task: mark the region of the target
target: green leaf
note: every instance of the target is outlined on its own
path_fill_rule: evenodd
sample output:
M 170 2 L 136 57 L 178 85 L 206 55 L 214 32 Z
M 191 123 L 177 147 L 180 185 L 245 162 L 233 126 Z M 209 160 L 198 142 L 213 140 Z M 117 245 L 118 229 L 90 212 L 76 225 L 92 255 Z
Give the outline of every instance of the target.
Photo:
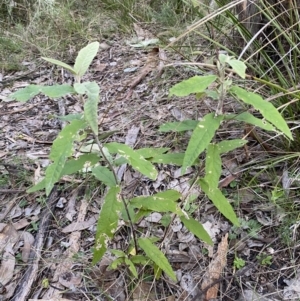
M 124 257 L 120 257 L 118 258 L 117 258 L 111 262 L 108 268 L 110 270 L 114 270 L 118 268 L 118 266 L 119 266 L 125 263 Z
M 84 105 L 84 114 L 85 118 L 92 130 L 95 135 L 98 135 L 98 116 L 97 112 L 99 99 L 98 100 L 98 96 L 96 97 L 89 95 L 87 100 Z
M 54 161 L 51 165 L 47 168 L 45 177 L 46 185 L 46 194 L 49 195 L 55 183 L 59 180 L 65 164 L 67 158 L 72 155 L 72 150 L 73 142 L 76 140 L 78 131 L 86 127 L 86 123 L 82 120 L 74 120 L 68 125 L 59 133 L 57 138 L 54 140 L 49 157 L 50 159 Z
M 9 96 L 12 99 L 14 99 L 21 102 L 25 102 L 32 98 L 33 97 L 39 94 L 41 91 L 42 86 L 38 85 L 30 85 L 13 93 Z
M 218 187 L 218 184 L 221 173 L 222 164 L 218 146 L 214 144 L 209 144 L 207 148 L 206 158 L 205 165 L 205 179 L 208 184 L 209 182 L 209 185 L 210 189 L 214 189 Z
M 168 151 L 171 148 L 144 148 L 136 150 L 136 152 L 145 158 L 152 158 L 160 155 Z
M 175 95 L 180 97 L 187 96 L 190 94 L 195 93 L 204 92 L 207 87 L 218 78 L 214 75 L 210 75 L 208 76 L 195 76 L 190 78 L 186 80 L 181 81 L 181 82 L 173 86 L 170 90 L 169 96 Z
M 81 83 L 74 83 L 74 88 L 76 92 L 77 93 L 82 95 L 86 93 L 86 89 L 85 82 Z
M 135 264 L 140 264 L 144 266 L 149 265 L 151 263 L 150 259 L 145 256 L 141 255 L 135 255 L 130 258 L 130 260 Z
M 124 259 L 125 263 L 128 267 L 128 268 L 132 274 L 135 278 L 138 278 L 138 274 L 136 269 L 132 261 L 125 257 Z
M 138 238 L 138 243 L 141 248 L 150 259 L 160 268 L 169 276 L 172 280 L 177 281 L 176 276 L 172 268 L 164 254 L 147 238 Z
M 185 131 L 194 130 L 198 123 L 198 121 L 196 120 L 185 120 L 181 122 L 172 122 L 166 123 L 160 126 L 159 131 L 162 132 L 167 132 L 171 131 L 176 132 L 180 132 Z
M 18 101 L 25 102 L 32 98 L 40 93 L 42 93 L 51 98 L 56 98 L 64 96 L 68 94 L 75 93 L 75 91 L 73 87 L 67 84 L 62 85 L 45 86 L 37 85 L 30 85 L 11 94 L 10 97 L 11 99 L 15 99 Z
M 81 76 L 83 76 L 88 69 L 92 61 L 96 55 L 98 51 L 99 46 L 99 42 L 95 42 L 88 44 L 88 45 L 80 50 L 77 57 L 76 58 L 74 68 L 76 75 Z
M 99 156 L 98 156 L 94 154 L 84 154 L 79 157 L 79 158 L 66 161 L 60 176 L 59 178 L 60 178 L 65 175 L 68 175 L 76 173 L 78 171 L 82 170 L 84 167 L 87 168 L 96 164 L 99 160 Z M 27 193 L 30 193 L 38 191 L 44 189 L 46 186 L 46 182 L 44 178 L 43 180 L 27 190 Z
M 50 98 L 57 98 L 65 96 L 65 95 L 75 93 L 75 91 L 73 87 L 67 84 L 62 84 L 62 85 L 44 86 L 42 86 L 41 91 L 41 92 Z
M 156 163 L 167 164 L 171 164 L 175 165 L 180 166 L 183 164 L 184 155 L 186 155 L 183 153 L 167 153 L 169 154 L 164 154 L 158 155 L 151 159 L 151 162 Z
M 259 127 L 264 130 L 271 131 L 275 131 L 275 128 L 268 122 L 266 120 L 257 118 L 250 113 L 248 112 L 244 112 L 240 114 L 239 114 L 234 117 L 235 120 L 242 121 L 246 123 L 254 125 Z
M 190 217 L 188 220 L 186 217 L 182 216 L 180 218 L 186 228 L 195 235 L 201 240 L 205 242 L 210 245 L 213 245 L 213 242 L 211 238 L 204 228 L 199 222 L 192 218 Z
M 98 135 L 98 116 L 97 111 L 98 107 L 99 97 L 100 90 L 98 84 L 95 82 L 85 82 L 83 83 L 76 83 L 75 82 L 74 87 L 77 93 L 82 94 L 87 94 L 88 98 L 85 103 L 84 106 L 84 115 L 89 125 L 94 133 L 94 134 Z
M 139 208 L 160 212 L 172 212 L 177 214 L 181 216 L 182 212 L 178 205 L 177 200 L 181 197 L 180 193 L 175 190 L 166 190 L 168 191 L 161 192 L 151 196 L 142 196 L 136 197 L 130 200 L 130 206 L 134 207 L 135 208 Z
M 148 161 L 144 159 L 141 155 L 132 149 L 128 146 L 124 144 L 113 142 L 111 143 L 105 144 L 110 153 L 117 153 L 126 159 L 128 162 L 133 168 L 149 178 L 155 180 L 157 176 L 157 171 L 153 165 Z
M 98 166 L 92 169 L 92 171 L 93 175 L 100 181 L 104 183 L 105 185 L 109 187 L 116 186 L 116 180 L 115 180 L 113 172 L 108 169 L 107 167 L 102 166 Z
M 127 256 L 126 253 L 120 250 L 112 249 L 108 250 L 114 255 L 116 255 L 118 257 L 126 257 Z
M 242 61 L 234 59 L 230 59 L 227 63 L 231 66 L 234 71 L 242 78 L 245 79 L 245 72 L 247 67 L 246 66 Z
M 107 248 L 108 244 L 110 240 L 114 235 L 114 234 L 117 229 L 118 222 L 119 218 L 119 213 L 122 208 L 122 203 L 119 198 L 120 188 L 119 186 L 115 186 L 110 188 L 107 193 L 104 200 L 104 204 L 103 204 L 100 212 L 100 216 L 98 220 L 96 234 L 94 250 L 93 259 L 93 264 L 95 264 L 101 259 L 105 252 Z
M 99 156 L 95 154 L 83 154 L 77 158 L 66 161 L 66 162 L 62 171 L 61 177 L 64 175 L 68 175 L 73 174 L 84 169 L 85 168 L 87 169 L 93 166 L 97 163 L 99 162 Z
M 225 153 L 226 153 L 240 147 L 244 146 L 249 141 L 242 139 L 234 139 L 232 140 L 227 140 L 221 141 L 221 142 L 217 144 L 218 149 L 220 154 Z
M 204 179 L 200 179 L 199 182 L 200 186 L 203 191 L 213 203 L 220 212 L 222 214 L 235 225 L 239 227 L 239 222 L 233 209 L 229 202 L 218 188 L 212 189 L 214 188 L 211 189 L 209 185 Z
M 233 93 L 240 99 L 244 102 L 251 105 L 256 109 L 260 111 L 264 118 L 271 123 L 289 138 L 293 140 L 292 134 L 287 124 L 281 115 L 278 111 L 271 103 L 266 101 L 259 95 L 255 93 L 249 92 L 239 87 L 235 86 L 234 86 L 229 90 Z
M 203 117 L 203 120 L 199 122 L 193 132 L 188 145 L 185 155 L 182 168 L 182 174 L 184 174 L 188 166 L 192 166 L 200 154 L 208 145 L 214 136 L 216 131 L 219 127 L 223 118 L 221 115 L 216 117 L 214 113 L 210 113 Z
M 64 68 L 69 71 L 73 74 L 75 75 L 76 73 L 75 69 L 69 65 L 65 63 L 55 59 L 43 57 L 41 58 L 51 63 Z
M 32 187 L 26 190 L 27 193 L 31 193 L 44 189 L 46 186 L 46 182 L 44 178 L 43 180 L 42 180 Z

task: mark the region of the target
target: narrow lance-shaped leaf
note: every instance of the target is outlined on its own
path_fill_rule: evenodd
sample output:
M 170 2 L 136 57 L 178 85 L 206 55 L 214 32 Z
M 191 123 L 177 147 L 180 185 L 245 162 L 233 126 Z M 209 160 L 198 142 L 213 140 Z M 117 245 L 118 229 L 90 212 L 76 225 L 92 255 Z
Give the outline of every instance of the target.
M 167 152 L 170 148 L 142 148 L 135 151 L 145 158 L 151 158 L 162 154 Z
M 293 138 L 290 130 L 285 120 L 284 119 L 275 107 L 270 102 L 266 101 L 259 95 L 255 93 L 249 92 L 239 87 L 235 86 L 234 86 L 229 90 L 244 102 L 251 105 L 256 109 L 260 111 L 264 118 L 271 123 L 276 127 L 289 138 L 293 141 Z
M 37 95 L 41 92 L 42 86 L 38 85 L 30 85 L 13 93 L 9 96 L 11 98 L 9 99 L 14 99 L 21 102 L 25 102 Z
M 88 99 L 86 101 L 84 105 L 84 114 L 85 118 L 92 130 L 95 135 L 98 135 L 98 113 L 97 115 L 98 101 L 99 101 L 98 97 L 99 96 L 95 97 L 92 95 L 88 95 Z
M 218 186 L 219 179 L 221 175 L 221 170 L 222 164 L 218 146 L 214 144 L 209 144 L 207 148 L 205 164 L 205 179 L 208 184 L 209 182 L 209 187 L 212 188 L 217 188 Z
M 195 235 L 201 240 L 202 240 L 208 244 L 213 246 L 213 242 L 211 238 L 204 228 L 199 222 L 192 218 L 190 217 L 188 220 L 186 217 L 182 216 L 180 218 L 186 228 Z
M 221 141 L 221 142 L 217 144 L 218 149 L 220 153 L 220 154 L 225 153 L 226 153 L 240 147 L 244 146 L 249 141 L 242 139 L 235 139 L 231 140 L 227 140 Z
M 76 75 L 81 76 L 83 76 L 88 69 L 92 61 L 96 55 L 98 51 L 99 46 L 99 42 L 95 42 L 88 44 L 88 45 L 80 50 L 77 57 L 76 58 L 74 68 Z
M 80 158 L 73 159 L 66 161 L 63 169 L 59 178 L 60 178 L 65 175 L 68 175 L 76 173 L 78 171 L 80 171 L 85 168 L 87 169 L 95 165 L 99 160 L 99 156 L 95 154 L 84 154 L 79 157 Z M 32 187 L 25 192 L 30 193 L 35 192 L 43 189 L 46 187 L 46 183 L 45 178 L 38 183 Z
M 138 238 L 138 243 L 141 248 L 152 261 L 160 268 L 172 279 L 176 282 L 176 276 L 170 264 L 165 256 L 149 239 L 145 238 Z
M 188 145 L 185 155 L 182 168 L 182 174 L 186 173 L 185 172 L 187 167 L 192 166 L 194 162 L 202 152 L 208 145 L 214 136 L 216 131 L 219 127 L 221 122 L 223 119 L 222 115 L 215 117 L 215 113 L 210 113 L 203 117 L 203 120 L 199 122 L 193 132 Z
M 73 120 L 70 124 L 65 127 L 58 135 L 58 137 L 54 140 L 49 157 L 50 159 L 54 161 L 51 165 L 47 168 L 45 177 L 46 185 L 46 194 L 49 195 L 55 183 L 59 180 L 67 158 L 72 155 L 72 148 L 74 140 L 77 138 L 77 134 L 79 130 L 84 129 L 86 125 L 85 121 L 81 120 Z
M 128 146 L 124 144 L 114 142 L 112 143 L 105 144 L 110 153 L 117 153 L 126 159 L 128 162 L 133 168 L 149 178 L 154 180 L 157 176 L 157 171 L 153 165 L 138 153 L 132 149 Z
M 75 93 L 75 91 L 73 87 L 67 84 L 62 84 L 62 85 L 44 86 L 42 87 L 41 92 L 42 93 L 51 98 L 58 98 L 62 97 L 66 95 Z
M 51 63 L 64 68 L 69 71 L 73 74 L 75 75 L 76 73 L 75 69 L 71 66 L 65 63 L 55 59 L 43 57 L 41 58 Z
M 170 164 L 180 166 L 182 166 L 185 153 L 168 153 L 166 154 L 164 154 L 158 155 L 151 159 L 151 162 L 156 163 L 166 164 Z
M 210 84 L 216 80 L 217 76 L 213 75 L 208 75 L 210 76 L 195 76 L 190 78 L 186 80 L 181 81 L 181 82 L 173 86 L 170 90 L 169 96 L 170 96 L 174 95 L 183 97 L 184 96 L 188 96 L 189 94 L 203 92 Z
M 129 204 L 133 207 L 136 208 L 143 208 L 143 209 L 155 211 L 160 212 L 172 212 L 177 214 L 181 216 L 182 212 L 178 206 L 177 201 L 181 196 L 181 194 L 175 190 L 168 190 L 166 191 L 157 193 L 157 194 L 150 196 L 144 196 L 136 197 L 130 200 Z
M 96 264 L 102 257 L 107 249 L 109 241 L 113 237 L 115 232 L 117 228 L 119 217 L 120 210 L 122 209 L 122 203 L 119 196 L 120 190 L 120 186 L 114 186 L 116 187 L 111 187 L 108 191 L 106 195 L 100 212 L 100 216 L 98 220 L 96 234 L 94 250 L 93 259 L 93 264 Z
M 85 82 L 83 83 L 75 83 L 74 86 L 75 91 L 80 94 L 87 94 L 88 97 L 84 105 L 84 116 L 86 120 L 95 134 L 98 135 L 98 116 L 97 111 L 98 107 L 99 97 L 100 90 L 98 84 L 95 82 Z
M 261 128 L 261 129 L 269 131 L 275 131 L 275 128 L 267 121 L 263 119 L 258 118 L 252 115 L 252 114 L 248 112 L 244 112 L 236 115 L 234 115 L 234 119 L 240 121 L 242 121 L 246 123 L 254 125 Z M 230 118 L 230 115 L 227 115 L 225 116 Z
M 214 189 L 209 187 L 209 183 L 207 183 L 204 179 L 200 179 L 199 182 L 200 186 L 203 191 L 213 203 L 216 207 L 221 213 L 222 214 L 235 225 L 238 226 L 239 222 L 234 211 L 232 207 L 228 201 L 219 189 Z
M 107 167 L 102 166 L 98 166 L 92 169 L 92 171 L 93 175 L 100 181 L 104 183 L 106 186 L 110 187 L 115 186 L 117 185 L 113 172 L 108 169 Z

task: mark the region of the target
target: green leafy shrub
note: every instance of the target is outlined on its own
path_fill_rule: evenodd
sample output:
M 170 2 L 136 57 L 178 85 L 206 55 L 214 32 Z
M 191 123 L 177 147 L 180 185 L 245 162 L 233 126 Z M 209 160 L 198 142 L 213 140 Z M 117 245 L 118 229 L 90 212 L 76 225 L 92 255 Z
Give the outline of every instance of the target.
M 207 243 L 212 245 L 212 240 L 201 224 L 185 211 L 183 202 L 179 202 L 181 194 L 174 190 L 168 190 L 149 196 L 139 196 L 126 201 L 122 194 L 122 185 L 115 172 L 114 168 L 120 164 L 126 163 L 134 169 L 150 179 L 156 180 L 158 173 L 153 163 L 171 163 L 181 166 L 183 175 L 187 168 L 198 163 L 198 156 L 206 150 L 205 169 L 205 176 L 195 181 L 221 213 L 237 227 L 239 222 L 231 205 L 218 187 L 222 166 L 221 155 L 244 145 L 247 141 L 239 139 L 222 141 L 218 143 L 214 142 L 215 134 L 228 119 L 252 124 L 266 130 L 280 132 L 292 140 L 292 135 L 286 123 L 280 114 L 271 103 L 264 101 L 258 94 L 252 93 L 232 84 L 231 79 L 226 76 L 225 69 L 228 65 L 244 79 L 246 67 L 243 63 L 228 56 L 221 54 L 218 59 L 218 75 L 200 76 L 195 76 L 179 83 L 170 89 L 170 95 L 185 96 L 192 93 L 196 94 L 207 93 L 216 97 L 218 101 L 218 107 L 216 113 L 209 113 L 200 120 L 187 120 L 182 123 L 168 123 L 161 126 L 160 131 L 164 132 L 172 130 L 179 131 L 193 130 L 189 143 L 185 152 L 176 154 L 168 153 L 168 149 L 152 148 L 146 148 L 135 150 L 124 144 L 115 142 L 102 144 L 99 137 L 97 109 L 99 101 L 99 85 L 95 82 L 81 82 L 82 77 L 88 69 L 98 50 L 99 42 L 94 42 L 80 50 L 73 66 L 51 58 L 43 58 L 48 62 L 58 65 L 66 69 L 74 75 L 75 81 L 73 86 L 67 84 L 50 86 L 31 85 L 12 94 L 10 98 L 25 102 L 41 92 L 51 98 L 61 97 L 68 94 L 77 94 L 84 108 L 83 114 L 69 115 L 63 118 L 69 123 L 63 128 L 54 141 L 49 156 L 53 163 L 47 167 L 43 180 L 27 191 L 30 192 L 45 189 L 47 196 L 63 175 L 71 174 L 89 168 L 93 176 L 104 184 L 107 188 L 97 225 L 93 263 L 98 262 L 107 250 L 110 240 L 114 237 L 120 218 L 131 225 L 133 238 L 131 243 L 135 253 L 142 249 L 145 255 L 142 259 L 123 252 L 113 251 L 117 258 L 112 265 L 112 269 L 123 263 L 127 266 L 134 277 L 138 275 L 135 266 L 144 262 L 145 258 L 154 264 L 155 275 L 160 275 L 159 271 L 163 271 L 175 281 L 176 277 L 164 253 L 153 243 L 158 240 L 154 237 L 147 238 L 143 237 L 137 238 L 133 225 L 152 212 L 157 212 L 178 216 L 185 227 L 197 237 Z M 224 98 L 229 94 L 252 106 L 261 113 L 263 119 L 258 118 L 247 112 L 240 114 L 224 114 L 223 109 Z M 82 137 L 86 137 L 91 131 L 97 147 L 96 151 L 88 154 L 84 153 L 76 159 L 73 158 L 74 144 L 79 141 L 84 144 Z M 206 89 L 214 82 L 217 83 L 218 89 L 210 91 Z
M 90 169 L 92 175 L 106 186 L 107 190 L 101 210 L 97 226 L 93 263 L 99 261 L 107 249 L 109 243 L 117 229 L 118 222 L 124 212 L 123 217 L 131 226 L 141 218 L 148 215 L 152 212 L 171 213 L 179 216 L 183 224 L 200 239 L 212 245 L 212 241 L 201 224 L 182 210 L 178 201 L 181 197 L 180 193 L 174 190 L 169 190 L 150 196 L 136 197 L 130 200 L 124 200 L 122 196 L 122 186 L 114 170 L 116 166 L 125 162 L 133 168 L 154 181 L 158 173 L 152 162 L 166 162 L 174 161 L 181 164 L 183 155 L 165 154 L 168 149 L 159 149 L 147 148 L 135 150 L 124 144 L 115 142 L 102 144 L 99 139 L 97 111 L 99 99 L 99 87 L 96 82 L 81 82 L 82 77 L 88 69 L 98 50 L 99 42 L 94 42 L 79 51 L 74 67 L 57 60 L 49 58 L 43 58 L 49 62 L 55 64 L 66 69 L 74 75 L 75 81 L 73 86 L 65 84 L 49 86 L 31 85 L 12 94 L 11 98 L 24 102 L 41 93 L 51 98 L 57 98 L 69 94 L 77 94 L 84 107 L 84 113 L 60 117 L 68 122 L 55 139 L 52 146 L 49 157 L 53 163 L 47 167 L 44 179 L 27 191 L 34 192 L 44 188 L 48 196 L 52 189 L 62 176 L 75 173 L 82 170 Z M 136 238 L 133 230 L 133 244 L 136 253 L 141 249 L 145 252 L 147 260 L 154 263 L 157 271 L 162 270 L 175 280 L 175 275 L 166 257 L 153 243 L 153 238 Z M 87 136 L 91 131 L 98 149 L 95 153 L 82 154 L 76 159 L 72 158 L 74 143 L 81 141 L 83 136 Z M 134 265 L 142 263 L 135 257 L 129 257 L 124 253 L 118 255 L 118 261 L 114 264 L 123 263 L 129 266 L 131 273 L 136 276 Z M 114 154 L 118 154 L 121 158 L 117 158 Z

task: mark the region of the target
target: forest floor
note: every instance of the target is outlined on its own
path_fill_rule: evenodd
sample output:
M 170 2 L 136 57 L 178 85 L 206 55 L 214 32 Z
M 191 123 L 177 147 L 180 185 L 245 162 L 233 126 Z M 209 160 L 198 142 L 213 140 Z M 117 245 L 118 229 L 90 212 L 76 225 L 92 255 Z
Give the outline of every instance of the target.
M 160 279 L 153 278 L 151 268 L 139 268 L 140 279 L 134 279 L 125 265 L 112 269 L 108 268 L 115 257 L 109 253 L 95 266 L 91 265 L 92 252 L 97 220 L 104 193 L 103 188 L 87 174 L 83 176 L 65 176 L 47 198 L 43 192 L 26 193 L 26 189 L 41 180 L 45 168 L 50 164 L 49 155 L 51 144 L 64 125 L 56 116 L 82 112 L 82 106 L 74 96 L 51 100 L 41 94 L 26 103 L 11 101 L 7 98 L 13 92 L 30 84 L 52 85 L 73 82 L 73 78 L 66 70 L 43 63 L 39 65 L 24 61 L 27 70 L 2 74 L 0 98 L 0 193 L 0 242 L 2 258 L 0 268 L 1 300 L 147 300 L 208 300 L 208 289 L 204 284 L 205 278 L 215 279 L 212 283 L 218 292 L 217 300 L 292 300 L 300 297 L 300 276 L 298 272 L 300 263 L 299 224 L 288 224 L 283 221 L 289 215 L 284 209 L 285 196 L 274 191 L 273 183 L 279 182 L 283 174 L 279 167 L 272 179 L 267 172 L 260 172 L 259 176 L 251 163 L 269 155 L 257 141 L 249 139 L 249 146 L 222 158 L 223 166 L 221 187 L 237 212 L 242 226 L 238 228 L 232 227 L 199 190 L 191 186 L 190 180 L 198 172 L 197 168 L 191 168 L 181 177 L 179 166 L 158 164 L 159 175 L 156 181 L 150 181 L 128 167 L 123 173 L 124 188 L 127 194 L 133 196 L 148 195 L 168 189 L 176 189 L 181 193 L 195 196 L 186 209 L 204 225 L 214 242 L 214 247 L 206 245 L 191 234 L 175 218 L 169 226 L 165 227 L 158 223 L 164 217 L 159 214 L 153 214 L 143 219 L 135 226 L 137 233 L 151 233 L 161 239 L 161 249 L 169 260 L 178 278 L 176 283 L 163 274 Z M 174 151 L 183 151 L 190 134 L 160 133 L 157 128 L 165 122 L 198 119 L 215 109 L 216 103 L 209 98 L 198 100 L 194 97 L 168 98 L 168 90 L 173 84 L 196 74 L 197 70 L 178 64 L 184 62 L 181 55 L 158 46 L 148 31 L 136 25 L 134 36 L 122 37 L 116 34 L 108 40 L 99 41 L 101 49 L 84 79 L 100 84 L 101 94 L 98 113 L 100 133 L 106 136 L 102 141 L 115 141 L 125 143 L 136 149 L 146 147 L 167 147 Z M 130 236 L 129 227 L 122 226 L 111 244 L 112 248 L 127 252 Z M 220 133 L 219 138 L 244 138 L 244 128 L 229 128 L 226 132 Z M 221 274 L 215 276 L 209 267 L 215 259 L 226 265 Z M 236 112 L 229 98 L 226 107 L 227 112 Z M 245 178 L 255 179 L 252 185 L 245 185 Z M 295 195 L 293 202 L 298 206 L 299 200 Z

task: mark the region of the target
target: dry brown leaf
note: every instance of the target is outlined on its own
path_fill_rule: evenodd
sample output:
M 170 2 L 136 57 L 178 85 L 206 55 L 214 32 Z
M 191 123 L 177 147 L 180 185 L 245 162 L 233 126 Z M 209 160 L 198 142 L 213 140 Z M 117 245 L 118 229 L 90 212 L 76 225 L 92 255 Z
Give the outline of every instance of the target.
M 13 276 L 15 265 L 15 259 L 13 247 L 13 244 L 9 243 L 8 243 L 5 248 L 3 253 L 2 254 L 1 258 L 2 257 L 0 269 L 0 282 L 2 286 L 4 286 L 8 283 L 9 283 Z
M 23 232 L 25 233 L 22 233 L 22 238 L 24 241 L 24 245 L 22 249 L 22 260 L 23 262 L 27 262 L 30 254 L 31 248 L 34 242 L 34 237 L 31 233 L 27 232 Z
M 219 244 L 216 256 L 209 265 L 208 270 L 205 274 L 202 283 L 201 287 L 202 291 L 205 291 L 209 285 L 210 285 L 220 278 L 223 270 L 226 265 L 226 260 L 228 248 L 228 232 L 222 239 L 222 240 Z M 215 285 L 208 289 L 205 294 L 205 300 L 208 300 L 207 301 L 212 299 L 217 298 L 218 291 L 219 287 L 219 284 L 215 284 Z
M 97 221 L 98 215 L 93 215 L 89 220 L 81 222 L 76 221 L 70 224 L 63 229 L 62 230 L 63 233 L 70 233 L 76 231 L 80 231 L 88 228 L 94 224 Z
M 73 264 L 73 258 L 74 254 L 78 253 L 80 247 L 80 243 L 79 241 L 82 234 L 78 231 L 73 230 L 69 237 L 69 248 L 65 252 L 64 257 L 65 255 L 65 259 L 61 264 L 57 265 L 55 273 L 53 276 L 53 281 L 58 281 L 60 276 L 67 272 L 71 271 Z M 86 200 L 82 198 L 80 208 L 78 214 L 77 222 L 71 224 L 75 224 L 82 225 L 84 221 L 87 211 L 88 204 Z M 60 291 L 50 286 L 44 296 L 48 299 L 53 298 L 59 298 Z M 56 286 L 63 289 L 63 287 L 59 281 Z M 96 217 L 91 217 L 94 218 Z
M 3 229 L 0 234 L 0 248 L 2 255 L 2 257 L 0 269 L 0 283 L 5 286 L 12 279 L 14 271 L 15 265 L 15 259 L 13 247 L 17 242 L 19 238 L 19 235 L 15 228 L 11 224 L 7 224 Z
M 227 186 L 237 178 L 237 175 L 231 174 L 229 175 L 225 178 L 220 181 L 218 186 L 220 189 L 223 188 L 227 187 Z
M 75 209 L 76 200 L 78 195 L 78 189 L 75 189 L 72 194 L 68 202 L 66 210 L 66 214 L 65 216 L 69 221 L 73 221 L 73 217 L 76 215 L 77 211 Z
M 34 216 L 29 219 L 25 218 L 20 219 L 18 222 L 14 223 L 13 224 L 14 228 L 18 230 L 21 229 L 25 228 L 26 227 L 32 223 L 33 222 L 37 221 L 40 218 L 36 216 Z
M 78 273 L 66 272 L 59 276 L 59 283 L 63 285 L 65 287 L 72 289 L 79 286 L 82 280 L 82 275 Z
M 46 299 L 29 299 L 29 301 L 73 301 L 73 299 L 69 299 L 57 297 L 56 298 Z
M 144 282 L 140 282 L 133 292 L 133 301 L 154 301 L 156 300 L 155 296 L 155 292 L 153 291 L 153 287 L 151 284 Z
M 159 51 L 159 48 L 155 47 L 154 47 L 150 53 L 148 55 L 145 65 L 139 73 L 139 74 L 133 81 L 130 85 L 128 94 L 126 98 L 127 99 L 131 96 L 133 88 L 134 89 L 149 73 L 157 68 L 158 63 L 159 59 L 158 55 Z
M 19 237 L 19 235 L 14 226 L 10 224 L 8 224 L 4 226 L 0 234 L 0 252 L 6 248 L 7 244 L 11 244 L 13 245 L 18 241 Z

